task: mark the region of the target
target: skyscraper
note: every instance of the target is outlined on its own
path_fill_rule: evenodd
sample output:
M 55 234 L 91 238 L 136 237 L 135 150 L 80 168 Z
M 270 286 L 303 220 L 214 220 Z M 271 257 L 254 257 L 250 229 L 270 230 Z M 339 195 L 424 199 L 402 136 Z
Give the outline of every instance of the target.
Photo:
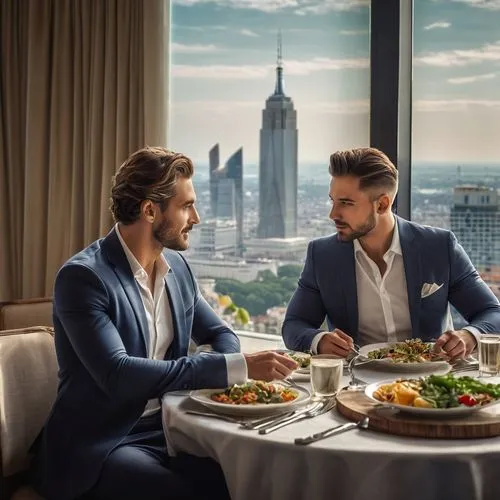
M 453 202 L 450 217 L 451 229 L 469 256 L 472 262 L 479 271 L 489 270 L 500 265 L 500 198 L 496 189 L 475 185 L 462 185 L 454 187 Z
M 209 152 L 210 172 L 210 201 L 212 216 L 217 219 L 231 219 L 236 220 L 237 232 L 237 253 L 241 253 L 243 246 L 243 151 L 241 147 L 230 157 L 224 165 L 220 165 L 220 159 L 219 144 L 215 144 Z
M 266 101 L 265 108 L 262 113 L 262 127 L 260 131 L 259 197 L 259 221 L 257 233 L 259 238 L 288 238 L 297 236 L 297 190 L 298 168 L 298 141 L 297 118 L 292 99 L 285 95 L 284 88 L 281 35 L 278 34 L 278 46 L 275 91 Z

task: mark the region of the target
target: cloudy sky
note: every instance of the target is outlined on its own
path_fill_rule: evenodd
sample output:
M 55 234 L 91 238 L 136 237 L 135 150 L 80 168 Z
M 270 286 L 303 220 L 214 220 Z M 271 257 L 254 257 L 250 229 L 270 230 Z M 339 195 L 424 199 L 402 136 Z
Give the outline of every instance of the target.
M 337 149 L 369 145 L 369 2 L 365 0 L 173 0 L 171 46 L 172 51 L 171 88 L 170 146 L 191 156 L 199 163 L 208 163 L 208 149 L 219 141 L 223 159 L 243 145 L 246 163 L 257 163 L 262 110 L 266 99 L 274 90 L 277 31 L 282 31 L 286 93 L 292 97 L 298 113 L 299 143 L 299 160 L 301 164 L 326 162 L 330 153 Z M 414 58 L 414 106 L 413 155 L 416 161 L 495 162 L 500 165 L 500 0 L 415 0 Z

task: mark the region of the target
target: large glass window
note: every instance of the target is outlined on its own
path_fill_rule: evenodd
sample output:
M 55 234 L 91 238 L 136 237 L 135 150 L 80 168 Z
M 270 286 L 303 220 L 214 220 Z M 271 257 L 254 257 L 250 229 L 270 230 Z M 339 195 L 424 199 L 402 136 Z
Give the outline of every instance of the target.
M 412 202 L 412 219 L 417 222 L 452 229 L 472 261 L 496 295 L 500 297 L 500 199 L 498 195 L 500 169 L 500 3 L 470 0 L 419 0 L 414 2 L 414 54 Z
M 195 184 L 202 223 L 193 231 L 188 258 L 206 294 L 219 309 L 228 309 L 226 295 L 250 313 L 251 321 L 244 328 L 262 332 L 279 333 L 285 307 L 295 287 L 303 262 L 307 243 L 311 238 L 331 233 L 333 227 L 328 219 L 328 157 L 334 150 L 369 145 L 369 6 L 366 0 L 300 0 L 292 2 L 227 0 L 173 0 L 171 20 L 171 57 L 169 146 L 190 156 L 196 164 Z

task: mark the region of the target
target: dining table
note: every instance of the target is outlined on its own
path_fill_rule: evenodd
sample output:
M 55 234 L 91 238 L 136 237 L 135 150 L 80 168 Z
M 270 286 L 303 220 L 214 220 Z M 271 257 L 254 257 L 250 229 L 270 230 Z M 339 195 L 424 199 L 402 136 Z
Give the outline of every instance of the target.
M 162 400 L 163 426 L 170 455 L 183 452 L 202 457 L 211 457 L 221 465 L 232 500 L 307 500 L 500 500 L 500 437 L 476 439 L 435 439 L 400 436 L 358 428 L 303 446 L 295 444 L 296 439 L 348 422 L 335 408 L 327 413 L 295 423 L 265 435 L 241 427 L 236 423 L 185 413 L 189 410 L 210 411 L 191 399 L 188 393 L 167 393 Z M 308 379 L 296 383 L 310 390 Z M 344 375 L 341 385 L 348 386 L 350 379 Z

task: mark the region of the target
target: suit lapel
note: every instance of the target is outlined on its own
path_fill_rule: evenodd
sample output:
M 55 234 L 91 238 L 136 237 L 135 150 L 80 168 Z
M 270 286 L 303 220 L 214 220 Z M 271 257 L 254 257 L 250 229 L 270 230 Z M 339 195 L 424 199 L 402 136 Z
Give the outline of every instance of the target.
M 128 261 L 122 246 L 114 229 L 112 229 L 105 238 L 102 244 L 102 247 L 114 269 L 121 283 L 135 315 L 141 335 L 147 357 L 149 348 L 149 333 L 147 325 L 147 320 L 143 304 L 137 284 L 133 275 Z
M 342 268 L 342 287 L 344 294 L 344 298 L 346 306 L 347 318 L 349 325 L 349 334 L 355 339 L 357 339 L 358 331 L 358 311 L 357 290 L 354 252 L 353 243 L 339 243 L 339 252 L 338 261 Z
M 165 278 L 166 288 L 171 310 L 174 332 L 172 344 L 169 350 L 172 357 L 176 358 L 181 356 L 181 336 L 186 332 L 184 308 L 180 290 L 174 273 L 170 270 Z
M 406 281 L 411 323 L 412 327 L 412 333 L 414 338 L 419 337 L 420 333 L 420 316 L 422 279 L 421 274 L 421 262 L 419 248 L 415 239 L 411 226 L 403 219 L 397 217 L 400 241 L 403 257 Z

